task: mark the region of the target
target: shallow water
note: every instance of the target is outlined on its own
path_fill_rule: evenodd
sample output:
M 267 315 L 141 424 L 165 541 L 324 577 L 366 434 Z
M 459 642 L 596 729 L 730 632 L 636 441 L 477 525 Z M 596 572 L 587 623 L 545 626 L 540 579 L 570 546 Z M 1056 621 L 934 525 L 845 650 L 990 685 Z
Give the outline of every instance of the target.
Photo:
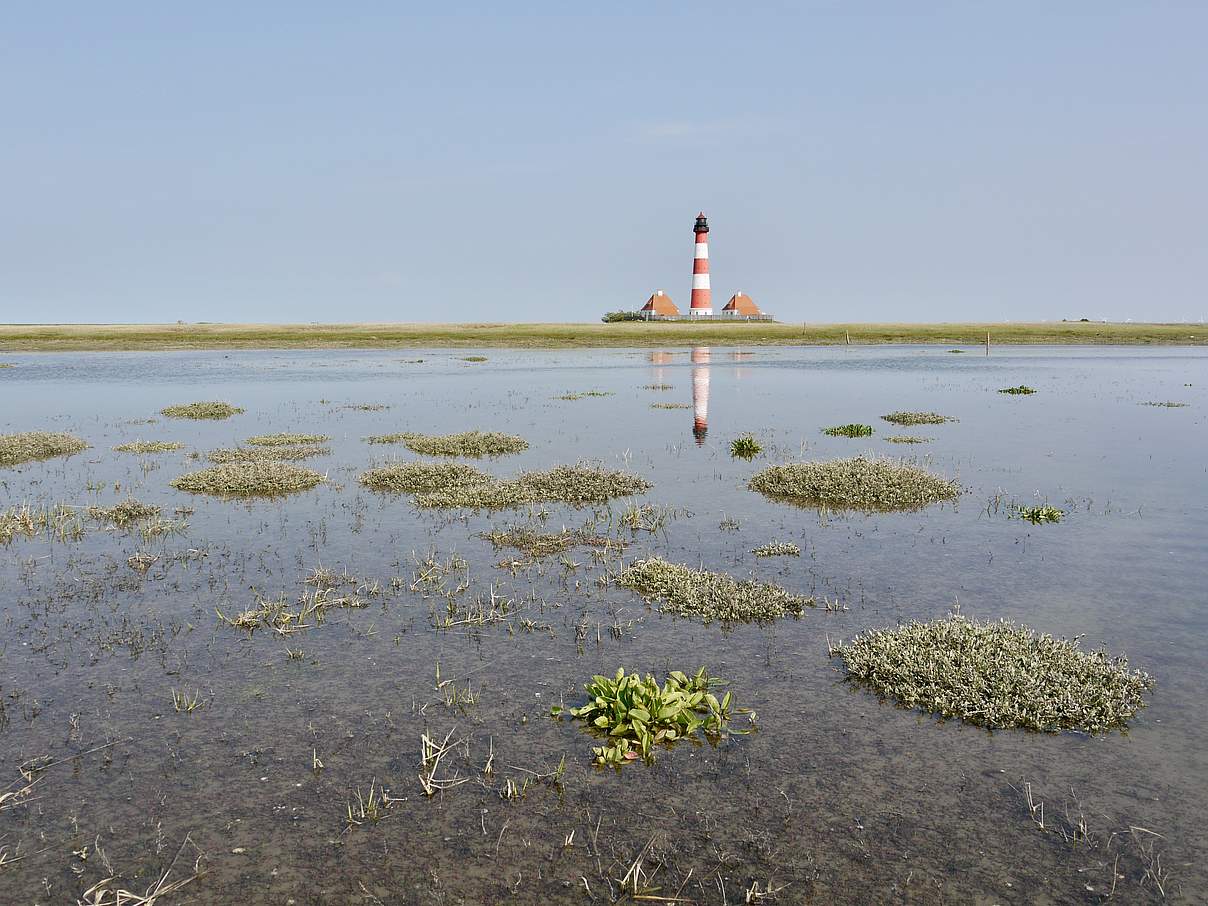
M 172 865 L 168 881 L 200 876 L 162 902 L 321 903 L 612 902 L 636 858 L 660 895 L 700 903 L 745 903 L 753 886 L 783 888 L 775 902 L 1141 903 L 1208 899 L 1208 687 L 1202 650 L 1208 637 L 1207 350 L 995 348 L 992 354 L 900 347 L 593 352 L 482 350 L 488 362 L 464 362 L 472 351 L 6 354 L 0 376 L 0 431 L 73 430 L 93 446 L 82 455 L 0 470 L 0 510 L 17 503 L 113 504 L 127 497 L 191 511 L 185 532 L 151 540 L 86 521 L 82 540 L 18 539 L 0 550 L 0 791 L 35 757 L 52 761 L 23 802 L 0 812 L 0 863 L 3 903 L 72 902 L 110 873 L 141 894 Z M 364 435 L 474 429 L 518 432 L 531 449 L 483 465 L 496 475 L 587 459 L 645 474 L 655 486 L 642 500 L 677 510 L 662 533 L 631 533 L 625 560 L 650 555 L 763 578 L 840 603 L 768 626 L 710 627 L 658 614 L 627 590 L 597 582 L 607 568 L 581 549 L 536 567 L 497 568 L 520 553 L 494 549 L 479 532 L 530 520 L 530 512 L 418 511 L 407 498 L 367 493 L 355 477 L 375 461 L 415 458 L 403 447 L 367 446 Z M 847 684 L 826 642 L 905 619 L 943 617 L 957 602 L 966 616 L 1011 619 L 1121 653 L 1156 677 L 1157 689 L 1128 732 L 1099 737 L 987 731 L 897 708 Z M 591 767 L 591 736 L 547 714 L 559 700 L 577 704 L 583 681 L 619 666 L 655 673 L 704 665 L 729 680 L 737 704 L 758 711 L 758 732 L 712 745 L 683 745 L 619 772 Z M 866 452 L 916 458 L 969 489 L 959 504 L 905 514 L 827 515 L 766 500 L 745 488 L 748 477 L 767 463 Z M 232 502 L 173 491 L 170 479 L 205 464 L 187 456 L 275 430 L 331 434 L 331 455 L 305 463 L 329 474 L 327 484 L 277 501 Z M 335 610 L 324 624 L 289 636 L 239 632 L 218 620 L 263 596 L 295 598 L 319 564 L 356 577 L 367 607 Z M 473 596 L 495 594 L 516 602 L 508 619 L 480 627 L 433 628 L 445 602 L 410 590 L 416 561 L 431 551 L 468 560 Z M 447 776 L 466 781 L 428 800 L 417 782 L 421 733 L 441 737 L 469 740 L 446 758 Z M 167 404 L 225 398 L 248 411 L 224 422 L 175 421 L 156 415 Z M 381 822 L 346 828 L 346 804 L 375 780 L 397 798 Z M 630 501 L 594 508 L 545 507 L 547 530 L 616 518 Z M 1034 526 L 991 506 L 1000 502 L 1050 502 L 1071 511 L 1062 524 Z M 960 422 L 900 429 L 878 419 L 893 409 L 941 411 Z M 566 756 L 561 784 L 537 783 L 518 801 L 499 796 L 507 781 L 551 769 Z M 110 449 L 132 439 L 182 440 L 185 451 L 141 458 Z M 729 458 L 730 440 L 753 431 L 767 451 L 751 463 Z M 802 557 L 755 559 L 750 549 L 772 540 L 796 541 Z M 476 704 L 450 708 L 436 687 L 439 676 L 477 694 Z M 872 438 L 823 437 L 821 428 L 856 421 L 876 426 Z M 172 689 L 199 693 L 206 706 L 189 714 L 173 710 Z M 1044 803 L 1044 830 L 1028 813 L 1024 784 Z M 892 445 L 882 438 L 904 432 L 934 438 L 928 445 Z M 144 575 L 125 564 L 139 550 L 159 557 Z M 1082 813 L 1090 840 L 1062 839 Z M 1016 398 L 994 392 L 1022 382 L 1040 392 Z M 614 394 L 568 401 L 554 397 L 588 389 Z

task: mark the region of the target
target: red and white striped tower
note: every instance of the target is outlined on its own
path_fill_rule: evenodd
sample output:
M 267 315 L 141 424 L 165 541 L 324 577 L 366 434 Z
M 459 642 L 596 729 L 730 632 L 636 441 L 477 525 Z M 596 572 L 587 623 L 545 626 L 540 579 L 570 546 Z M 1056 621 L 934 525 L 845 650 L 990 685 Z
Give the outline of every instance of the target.
M 695 238 L 695 245 L 690 312 L 690 317 L 711 316 L 713 312 L 711 304 L 711 295 L 709 271 L 708 238 L 709 229 L 706 217 L 702 212 L 697 216 L 694 228 Z

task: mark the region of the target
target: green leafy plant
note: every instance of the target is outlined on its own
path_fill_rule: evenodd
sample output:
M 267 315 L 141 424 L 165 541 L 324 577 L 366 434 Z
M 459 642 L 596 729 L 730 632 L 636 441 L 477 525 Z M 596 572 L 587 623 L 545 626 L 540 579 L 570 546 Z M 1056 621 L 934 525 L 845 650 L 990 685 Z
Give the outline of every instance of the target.
M 873 427 L 866 425 L 853 423 L 844 425 L 830 427 L 823 430 L 823 433 L 829 436 L 841 436 L 849 438 L 854 438 L 870 436 L 873 434 Z
M 747 434 L 734 440 L 731 444 L 731 456 L 737 458 L 750 459 L 762 453 L 763 447 L 753 435 Z
M 1017 386 L 1000 389 L 998 392 L 1003 394 L 1016 395 L 1029 395 L 1038 392 L 1033 388 L 1022 384 Z
M 1024 519 L 1034 524 L 1055 523 L 1060 522 L 1065 515 L 1065 511 L 1047 504 L 1038 506 L 1011 505 L 1009 515 L 1016 518 Z
M 731 693 L 727 692 L 719 699 L 712 690 L 726 683 L 709 675 L 703 666 L 694 675 L 672 670 L 661 687 L 650 673 L 643 677 L 636 672 L 628 674 L 620 667 L 613 678 L 597 675 L 584 687 L 589 701 L 581 707 L 564 709 L 559 705 L 550 710 L 553 717 L 559 717 L 566 709 L 571 717 L 588 722 L 594 730 L 607 736 L 606 744 L 593 748 L 596 764 L 620 765 L 640 758 L 652 763 L 656 746 L 694 736 L 699 731 L 712 741 L 720 739 L 731 717 Z

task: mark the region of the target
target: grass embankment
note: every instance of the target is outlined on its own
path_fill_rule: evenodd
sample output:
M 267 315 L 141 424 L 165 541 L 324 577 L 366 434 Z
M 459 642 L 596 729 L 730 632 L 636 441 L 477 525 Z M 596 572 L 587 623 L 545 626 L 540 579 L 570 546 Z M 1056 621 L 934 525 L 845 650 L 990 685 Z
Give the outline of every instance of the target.
M 1208 329 L 1191 324 L 1135 324 L 1066 322 L 993 324 L 977 323 L 901 324 L 861 324 L 626 322 L 566 324 L 320 324 L 308 325 L 234 324 L 96 325 L 0 325 L 0 351 L 143 350 L 231 348 L 554 347 L 619 347 L 715 345 L 804 345 L 926 343 L 957 345 L 985 344 L 987 331 L 996 344 L 1123 344 L 1208 345 Z

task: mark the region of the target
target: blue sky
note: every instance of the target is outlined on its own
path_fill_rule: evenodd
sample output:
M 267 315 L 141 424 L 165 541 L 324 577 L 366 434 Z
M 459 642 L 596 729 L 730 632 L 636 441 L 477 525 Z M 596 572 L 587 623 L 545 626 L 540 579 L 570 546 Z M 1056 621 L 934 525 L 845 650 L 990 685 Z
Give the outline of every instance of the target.
M 687 306 L 694 218 L 702 208 L 710 217 L 715 305 L 740 288 L 783 320 L 1190 319 L 1208 317 L 1208 53 L 1208 3 L 617 3 L 590 14 L 571 4 L 57 3 L 9 5 L 0 33 L 0 321 L 593 321 L 603 310 L 639 307 L 655 287 Z

